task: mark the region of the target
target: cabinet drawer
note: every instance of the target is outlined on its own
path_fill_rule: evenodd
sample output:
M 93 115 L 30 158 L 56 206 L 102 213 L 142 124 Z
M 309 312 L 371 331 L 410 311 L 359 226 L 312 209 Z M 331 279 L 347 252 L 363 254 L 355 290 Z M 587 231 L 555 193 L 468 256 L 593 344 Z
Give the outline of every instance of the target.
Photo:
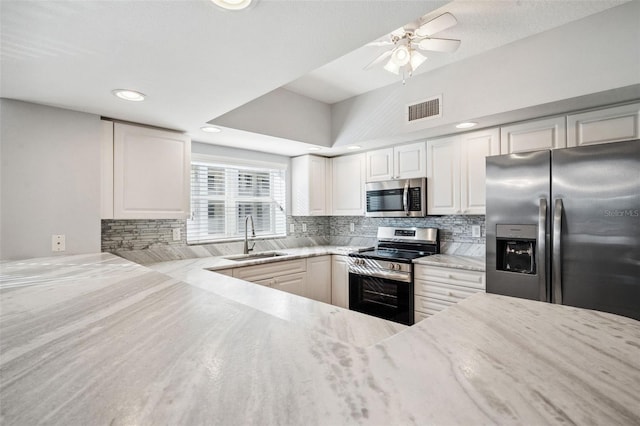
M 414 310 L 430 315 L 440 311 L 450 306 L 455 303 L 430 298 L 424 296 L 414 295 Z
M 458 285 L 474 288 L 480 290 L 485 290 L 485 272 L 471 271 L 452 268 L 446 268 L 420 265 L 416 265 L 415 270 L 415 280 L 433 281 Z
M 415 294 L 453 303 L 455 303 L 483 290 L 474 288 L 438 282 L 434 281 L 416 280 L 415 283 Z
M 265 264 L 244 267 L 238 268 L 234 268 L 233 272 L 233 276 L 247 281 L 253 281 L 263 280 L 283 275 L 298 273 L 306 271 L 306 259 L 299 259 L 284 261 L 278 261 Z

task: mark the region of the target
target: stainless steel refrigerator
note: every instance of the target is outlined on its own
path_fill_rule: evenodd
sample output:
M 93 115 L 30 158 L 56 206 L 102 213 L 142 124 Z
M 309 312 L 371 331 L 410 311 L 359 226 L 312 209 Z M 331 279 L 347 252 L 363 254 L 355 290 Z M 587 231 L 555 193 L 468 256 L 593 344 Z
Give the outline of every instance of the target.
M 640 140 L 572 148 L 488 157 L 486 163 L 486 256 L 487 292 L 610 312 L 640 320 Z

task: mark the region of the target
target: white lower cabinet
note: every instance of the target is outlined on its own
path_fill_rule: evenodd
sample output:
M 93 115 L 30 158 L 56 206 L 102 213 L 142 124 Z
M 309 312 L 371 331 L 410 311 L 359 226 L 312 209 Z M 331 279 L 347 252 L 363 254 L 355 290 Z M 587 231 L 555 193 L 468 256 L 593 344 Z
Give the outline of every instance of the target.
M 318 301 L 319 301 L 331 304 L 331 281 L 332 277 L 331 268 L 331 258 L 330 254 L 325 256 L 320 256 L 307 258 L 306 262 L 307 268 L 307 290 L 306 297 Z
M 331 255 L 326 255 L 301 259 L 278 261 L 257 265 L 233 268 L 232 276 L 247 281 L 327 303 L 331 303 Z M 214 272 L 229 274 L 229 269 Z
M 337 306 L 348 309 L 349 305 L 349 295 L 348 288 L 349 284 L 348 267 L 348 256 L 333 255 L 332 260 L 331 277 L 332 275 L 331 286 L 331 304 Z
M 274 277 L 272 281 L 271 287 L 283 291 L 301 296 L 307 296 L 307 273 L 298 273 L 296 274 L 291 274 Z
M 478 292 L 484 292 L 486 287 L 484 272 L 466 270 L 423 265 L 415 265 L 414 291 L 415 295 L 414 306 L 415 322 L 433 314 Z

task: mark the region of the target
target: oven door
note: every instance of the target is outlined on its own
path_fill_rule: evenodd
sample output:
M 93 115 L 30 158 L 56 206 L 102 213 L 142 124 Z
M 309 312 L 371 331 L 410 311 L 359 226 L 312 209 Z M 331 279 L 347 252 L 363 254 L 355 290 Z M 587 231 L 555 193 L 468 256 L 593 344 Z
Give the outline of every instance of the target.
M 349 273 L 349 309 L 392 321 L 408 325 L 413 325 L 414 321 L 413 290 L 413 284 L 409 282 L 398 281 L 390 279 L 353 273 Z

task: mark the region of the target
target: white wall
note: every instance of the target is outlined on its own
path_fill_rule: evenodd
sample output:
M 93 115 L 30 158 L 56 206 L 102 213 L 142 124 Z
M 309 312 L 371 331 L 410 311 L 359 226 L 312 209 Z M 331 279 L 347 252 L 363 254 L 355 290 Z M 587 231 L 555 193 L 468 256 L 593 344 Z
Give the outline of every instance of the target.
M 422 130 L 540 105 L 633 85 L 640 83 L 640 2 L 634 1 L 589 17 L 436 70 L 408 79 L 406 85 L 394 84 L 332 105 L 331 114 L 333 138 L 336 147 L 371 140 L 396 140 L 403 135 L 409 140 L 419 137 Z M 406 125 L 403 116 L 406 105 L 439 94 L 443 94 L 443 117 Z
M 0 259 L 20 259 L 58 254 L 74 254 L 100 252 L 100 116 L 6 99 L 0 99 L 0 106 Z M 66 252 L 52 253 L 51 248 L 51 234 L 66 234 Z
M 330 105 L 281 88 L 273 91 L 219 117 L 212 122 L 217 125 L 296 141 L 330 147 L 331 145 Z

